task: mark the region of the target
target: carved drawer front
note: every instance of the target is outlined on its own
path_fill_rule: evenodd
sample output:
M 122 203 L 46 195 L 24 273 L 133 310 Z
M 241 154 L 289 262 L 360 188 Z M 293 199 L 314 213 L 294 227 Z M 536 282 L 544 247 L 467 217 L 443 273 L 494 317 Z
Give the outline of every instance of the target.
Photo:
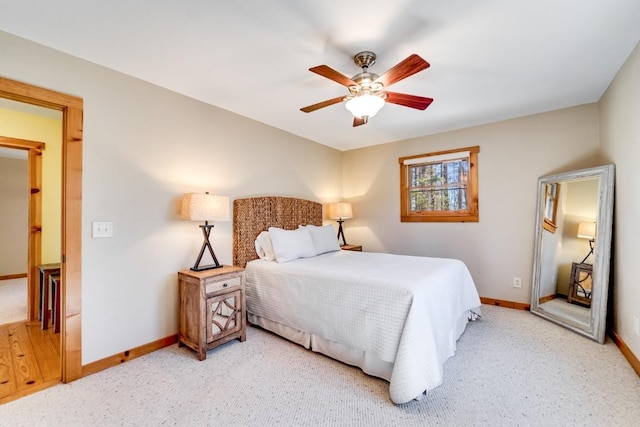
M 208 283 L 206 283 L 205 290 L 206 294 L 211 294 L 218 291 L 223 290 L 227 290 L 235 287 L 239 287 L 241 285 L 242 277 L 235 277 L 230 279 Z
M 242 327 L 242 309 L 241 290 L 231 292 L 215 297 L 207 299 L 207 303 L 206 307 L 207 313 L 207 343 L 217 340 L 226 335 L 239 331 Z M 231 288 L 231 282 L 237 279 L 232 279 L 227 281 L 214 283 L 218 285 L 228 284 L 221 289 Z M 239 277 L 237 285 L 241 284 Z

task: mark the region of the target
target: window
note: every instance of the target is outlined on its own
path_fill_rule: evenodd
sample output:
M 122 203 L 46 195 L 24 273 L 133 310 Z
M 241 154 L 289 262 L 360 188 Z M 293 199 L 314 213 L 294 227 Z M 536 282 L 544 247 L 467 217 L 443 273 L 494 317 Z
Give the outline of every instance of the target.
M 552 233 L 555 233 L 557 228 L 556 219 L 557 211 L 558 199 L 560 184 L 558 183 L 552 183 L 550 184 L 545 184 L 545 208 L 543 224 L 544 229 Z
M 478 199 L 477 156 L 479 146 L 399 158 L 401 177 L 401 222 L 479 222 Z

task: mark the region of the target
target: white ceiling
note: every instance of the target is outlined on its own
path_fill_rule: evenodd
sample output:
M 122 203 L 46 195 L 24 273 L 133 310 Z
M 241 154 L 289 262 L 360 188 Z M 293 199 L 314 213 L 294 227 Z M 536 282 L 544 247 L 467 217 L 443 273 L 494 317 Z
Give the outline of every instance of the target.
M 28 156 L 28 154 L 26 150 L 6 148 L 7 147 L 0 147 L 0 158 L 9 158 L 14 159 L 27 160 Z
M 329 146 L 344 150 L 472 126 L 597 101 L 640 39 L 640 0 L 373 0 L 366 1 L 342 0 L 307 1 L 299 0 L 115 0 L 0 0 L 0 30 L 12 33 Z M 370 71 L 381 74 L 414 52 L 430 62 L 431 67 L 394 85 L 389 90 L 434 98 L 433 104 L 424 111 L 388 104 L 368 124 L 353 129 L 351 116 L 340 103 L 306 115 L 299 108 L 348 93 L 345 87 L 308 71 L 309 67 L 325 64 L 351 77 L 361 70 L 352 63 L 352 55 L 363 50 L 373 50 L 379 58 Z

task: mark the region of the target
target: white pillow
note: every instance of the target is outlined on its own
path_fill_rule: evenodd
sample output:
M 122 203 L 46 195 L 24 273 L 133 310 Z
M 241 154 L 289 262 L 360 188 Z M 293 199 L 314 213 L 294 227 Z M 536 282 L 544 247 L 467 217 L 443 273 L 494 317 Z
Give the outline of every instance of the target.
M 332 225 L 321 226 L 307 225 L 306 227 L 309 231 L 313 243 L 316 250 L 317 255 L 340 250 L 341 249 L 336 234 L 334 234 L 334 229 Z
M 274 227 L 270 227 L 269 232 L 277 263 L 282 263 L 294 260 L 300 258 L 306 258 L 316 256 L 316 251 L 310 233 L 306 228 L 301 228 L 294 230 L 286 230 Z
M 272 244 L 270 235 L 268 231 L 262 231 L 257 237 L 255 241 L 255 245 L 256 251 L 259 257 L 266 260 L 272 261 L 276 261 L 275 255 Z

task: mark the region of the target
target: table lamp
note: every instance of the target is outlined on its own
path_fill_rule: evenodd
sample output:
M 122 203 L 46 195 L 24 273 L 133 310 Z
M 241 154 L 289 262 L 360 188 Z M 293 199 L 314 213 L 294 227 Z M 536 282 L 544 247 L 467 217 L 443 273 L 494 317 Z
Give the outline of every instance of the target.
M 183 196 L 182 202 L 181 215 L 182 218 L 195 221 L 204 221 L 204 225 L 200 225 L 204 239 L 199 255 L 191 271 L 200 271 L 217 268 L 221 267 L 215 255 L 209 239 L 211 230 L 215 226 L 208 221 L 227 221 L 230 219 L 229 204 L 229 198 L 225 196 L 210 195 L 209 193 L 188 193 Z M 199 266 L 205 251 L 207 248 L 213 260 L 214 264 Z

